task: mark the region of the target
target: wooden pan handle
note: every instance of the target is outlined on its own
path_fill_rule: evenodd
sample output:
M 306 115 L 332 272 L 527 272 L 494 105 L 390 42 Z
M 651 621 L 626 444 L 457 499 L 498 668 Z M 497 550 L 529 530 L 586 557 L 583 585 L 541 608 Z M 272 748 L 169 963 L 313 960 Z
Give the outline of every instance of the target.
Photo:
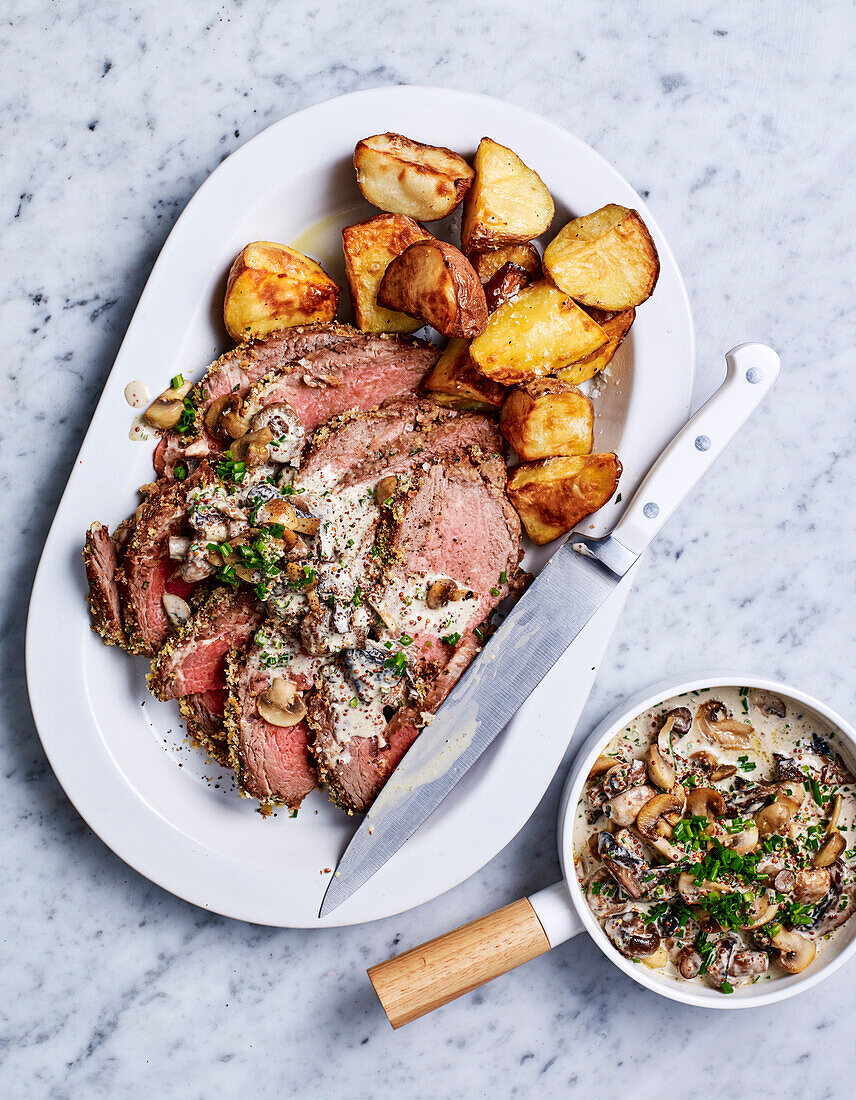
M 531 904 L 527 899 L 522 899 L 371 968 L 367 972 L 393 1028 L 398 1028 L 548 951 L 551 945 Z

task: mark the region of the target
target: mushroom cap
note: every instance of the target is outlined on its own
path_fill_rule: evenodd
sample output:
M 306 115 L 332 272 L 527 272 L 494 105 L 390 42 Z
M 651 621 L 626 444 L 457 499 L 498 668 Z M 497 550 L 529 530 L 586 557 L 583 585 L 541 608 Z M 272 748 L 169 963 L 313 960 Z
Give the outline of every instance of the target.
M 721 792 L 712 787 L 698 787 L 691 790 L 687 796 L 686 806 L 687 812 L 695 816 L 705 816 L 710 822 L 726 813 L 726 802 Z
M 279 727 L 289 727 L 298 724 L 306 715 L 306 707 L 295 685 L 281 677 L 275 677 L 270 685 L 256 700 L 257 709 L 262 718 L 271 725 Z
M 813 856 L 812 862 L 813 868 L 827 868 L 837 861 L 845 849 L 846 843 L 843 837 L 837 830 L 829 834 L 821 846 Z
M 669 790 L 674 786 L 676 779 L 676 770 L 674 764 L 661 751 L 657 744 L 651 743 L 646 752 L 645 761 L 649 778 L 653 784 L 663 790 Z
M 793 811 L 788 804 L 777 800 L 769 805 L 764 807 L 755 814 L 755 819 L 759 834 L 762 839 L 773 834 L 783 835 L 787 832 L 793 815 Z
M 789 973 L 794 974 L 802 972 L 813 962 L 816 955 L 816 944 L 805 936 L 795 931 L 780 928 L 775 935 L 771 937 L 771 942 L 778 952 L 778 964 Z
M 668 792 L 661 792 L 648 799 L 641 807 L 636 818 L 636 827 L 643 837 L 653 840 L 671 834 L 671 827 L 662 819 L 667 815 L 681 812 L 682 807 L 679 799 L 674 795 Z
M 653 787 L 644 784 L 628 789 L 608 800 L 604 808 L 604 812 L 611 821 L 622 827 L 627 827 L 637 821 L 637 816 L 642 808 L 656 793 Z

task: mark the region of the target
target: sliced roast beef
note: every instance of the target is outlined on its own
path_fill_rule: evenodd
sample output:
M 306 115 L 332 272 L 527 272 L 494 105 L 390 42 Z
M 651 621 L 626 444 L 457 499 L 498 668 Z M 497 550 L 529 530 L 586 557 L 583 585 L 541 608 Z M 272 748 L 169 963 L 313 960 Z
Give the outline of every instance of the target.
M 150 688 L 155 696 L 162 700 L 215 690 L 223 684 L 223 671 L 226 654 L 231 650 L 243 648 L 263 619 L 263 609 L 250 587 L 235 589 L 221 587 L 216 589 L 188 621 L 167 640 L 154 658 L 148 680 Z
M 428 400 L 406 396 L 389 400 L 379 408 L 370 412 L 345 415 L 315 433 L 295 484 L 308 485 L 323 475 L 326 484 L 345 487 L 376 480 L 385 475 L 402 472 L 430 461 L 440 454 L 477 445 L 488 453 L 501 453 L 504 445 L 496 422 L 479 413 L 460 413 L 440 407 Z
M 292 809 L 298 808 L 305 797 L 317 784 L 309 753 L 310 732 L 305 721 L 286 727 L 275 726 L 264 720 L 257 709 L 257 697 L 268 688 L 275 676 L 288 676 L 302 692 L 312 686 L 321 663 L 300 655 L 286 673 L 281 666 L 265 667 L 262 654 L 256 646 L 245 652 L 233 651 L 227 659 L 228 698 L 226 702 L 225 723 L 229 738 L 230 760 L 235 771 L 239 789 L 244 796 L 255 798 L 265 804 L 284 804 Z
M 506 470 L 501 457 L 472 448 L 469 453 L 451 452 L 425 469 L 418 467 L 403 477 L 384 519 L 378 542 L 383 546 L 385 582 L 379 597 L 389 624 L 391 666 L 397 653 L 403 654 L 408 678 L 419 696 L 390 717 L 387 696 L 380 691 L 350 710 L 342 703 L 349 684 L 328 675 L 309 708 L 309 719 L 315 736 L 313 751 L 317 770 L 335 803 L 351 811 L 365 811 L 418 733 L 422 714 L 436 710 L 481 647 L 475 632 L 501 600 L 519 586 L 520 524 L 503 491 Z
M 163 597 L 177 568 L 168 555 L 168 537 L 180 534 L 187 522 L 187 494 L 190 489 L 211 483 L 214 477 L 205 462 L 185 481 L 162 479 L 149 488 L 146 499 L 137 511 L 136 522 L 117 573 L 117 581 L 129 651 L 152 657 L 168 636 L 171 627 L 163 606 Z M 183 592 L 178 594 L 186 594 L 187 586 L 182 583 Z
M 83 557 L 89 588 L 89 603 L 92 629 L 100 635 L 107 644 L 125 647 L 126 641 L 116 575 L 118 564 L 117 548 L 106 526 L 96 522 L 91 525 L 86 536 Z
M 224 723 L 224 714 L 226 698 L 225 668 L 222 668 L 219 679 L 222 686 L 202 692 L 190 694 L 179 699 L 179 709 L 187 724 L 188 733 L 205 748 L 208 753 L 215 761 L 223 766 L 229 766 L 229 748 Z
M 201 416 L 214 399 L 233 392 L 243 397 L 248 416 L 269 404 L 286 402 L 294 408 L 308 431 L 349 409 L 370 409 L 394 395 L 415 392 L 438 357 L 437 349 L 405 337 L 382 334 L 364 334 L 348 326 L 335 324 L 283 330 L 256 342 L 241 346 L 215 362 L 189 396 L 200 413 L 201 436 L 185 440 L 174 432 L 166 433 L 155 452 L 155 470 L 171 475 L 177 461 L 195 460 L 221 450 L 221 445 L 201 427 Z

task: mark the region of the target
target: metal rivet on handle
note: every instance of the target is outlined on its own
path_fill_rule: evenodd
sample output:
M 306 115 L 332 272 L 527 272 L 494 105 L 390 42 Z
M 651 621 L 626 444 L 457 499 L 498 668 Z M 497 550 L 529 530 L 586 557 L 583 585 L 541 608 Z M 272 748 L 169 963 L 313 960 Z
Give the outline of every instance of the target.
M 753 367 L 746 372 L 746 379 L 751 384 L 756 384 L 761 382 L 764 376 L 762 371 L 759 368 Z
M 658 505 L 652 501 L 645 504 L 643 509 L 643 513 L 646 518 L 652 519 L 658 517 L 660 509 Z
M 705 435 L 700 435 L 695 440 L 695 448 L 702 452 L 706 451 L 711 447 L 711 439 Z

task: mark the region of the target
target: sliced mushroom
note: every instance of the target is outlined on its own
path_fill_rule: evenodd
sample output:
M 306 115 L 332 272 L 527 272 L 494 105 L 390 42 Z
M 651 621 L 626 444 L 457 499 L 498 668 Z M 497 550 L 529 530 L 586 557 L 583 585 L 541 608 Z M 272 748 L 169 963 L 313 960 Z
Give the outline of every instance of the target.
M 627 899 L 608 872 L 602 869 L 597 871 L 590 881 L 586 889 L 587 902 L 593 914 L 601 920 L 615 915 L 624 911 L 627 906 Z
M 726 802 L 728 811 L 735 814 L 752 813 L 764 806 L 767 801 L 776 794 L 776 789 L 772 786 L 765 784 L 755 784 L 737 788 L 737 789 L 727 793 Z
M 755 729 L 750 724 L 736 721 L 730 718 L 724 704 L 717 700 L 707 700 L 697 708 L 696 720 L 700 733 L 709 740 L 728 749 L 746 748 Z
M 669 958 L 667 949 L 665 944 L 661 941 L 656 949 L 652 954 L 642 957 L 642 963 L 652 969 L 662 969 L 667 963 Z
M 679 972 L 683 978 L 690 980 L 698 976 L 702 965 L 703 960 L 701 954 L 692 946 L 689 945 L 682 948 L 677 957 L 676 964 Z
M 628 762 L 616 763 L 606 774 L 603 781 L 603 789 L 607 798 L 612 798 L 632 787 L 638 786 L 644 783 L 646 778 L 646 769 L 643 761 L 635 759 Z
M 818 906 L 813 916 L 809 929 L 815 937 L 821 938 L 850 919 L 856 909 L 856 887 L 851 886 L 844 890 L 839 882 L 830 889 L 827 896 Z M 841 865 L 833 865 L 832 872 Z
M 802 869 L 796 873 L 793 896 L 795 901 L 800 904 L 806 904 L 817 905 L 827 894 L 830 888 L 831 882 L 830 871 L 824 866 L 807 869 Z
M 784 802 L 778 800 L 755 813 L 755 819 L 759 834 L 762 839 L 772 835 L 786 835 L 789 829 L 793 814 L 791 807 Z
M 271 725 L 278 727 L 290 727 L 299 723 L 306 715 L 306 707 L 295 685 L 281 677 L 275 677 L 269 687 L 256 700 L 257 709 L 262 718 Z
M 398 478 L 394 475 L 388 475 L 380 479 L 375 488 L 375 499 L 377 504 L 382 507 L 387 506 L 394 496 L 397 490 L 398 484 Z
M 702 898 L 712 893 L 732 892 L 743 884 L 732 874 L 723 874 L 715 880 L 703 880 L 697 883 L 694 875 L 690 872 L 684 872 L 679 876 L 677 884 L 678 891 L 687 905 L 697 904 Z
M 433 582 L 428 588 L 426 596 L 426 603 L 429 609 L 436 610 L 443 608 L 449 603 L 461 599 L 465 594 L 466 590 L 462 589 L 451 579 L 441 579 Z
M 291 531 L 312 536 L 316 535 L 321 523 L 320 518 L 308 516 L 296 510 L 290 502 L 283 499 L 272 499 L 261 504 L 256 510 L 254 514 L 255 521 L 258 526 L 265 526 L 276 523 Z
M 230 448 L 231 457 L 236 461 L 244 461 L 248 467 L 253 467 L 263 465 L 269 460 L 269 445 L 273 440 L 273 434 L 269 427 L 263 427 L 256 431 L 249 431 L 233 442 Z
M 249 428 L 249 422 L 240 416 L 241 397 L 234 393 L 228 393 L 213 400 L 206 410 L 204 420 L 207 432 L 215 438 L 223 442 L 242 437 Z
M 632 852 L 617 841 L 613 834 L 605 830 L 598 834 L 598 853 L 613 878 L 630 897 L 637 899 L 641 897 L 645 891 L 645 878 L 650 875 L 651 869 L 644 859 Z
M 170 386 L 159 395 L 149 406 L 145 411 L 143 415 L 147 423 L 153 427 L 165 430 L 172 428 L 178 423 L 184 409 L 184 399 L 192 388 L 192 383 L 185 382 L 177 387 Z
M 657 745 L 652 743 L 646 752 L 645 759 L 648 775 L 652 783 L 663 790 L 669 790 L 674 786 L 676 779 L 676 770 L 674 764 L 665 757 Z
M 842 794 L 838 793 L 834 796 L 834 800 L 828 816 L 828 820 L 826 832 L 829 835 L 836 831 L 838 825 L 843 804 Z
M 600 777 L 610 770 L 617 762 L 615 757 L 604 755 L 599 755 L 591 769 L 588 778 L 592 779 Z
M 671 824 L 667 819 L 670 815 L 679 814 L 681 809 L 681 803 L 675 796 L 667 792 L 656 794 L 643 804 L 636 817 L 636 826 L 641 835 L 649 840 L 654 840 L 664 837 L 671 837 L 672 831 Z
M 787 712 L 785 703 L 780 697 L 769 692 L 758 689 L 750 692 L 750 701 L 764 714 L 769 717 L 785 718 Z
M 816 947 L 815 943 L 799 932 L 781 928 L 771 937 L 771 941 L 778 953 L 777 962 L 789 973 L 794 974 L 802 972 L 813 962 L 816 955 Z
M 191 614 L 191 609 L 187 602 L 175 594 L 165 593 L 162 597 L 162 601 L 166 614 L 174 626 L 180 626 L 187 622 Z
M 791 895 L 796 887 L 796 877 L 793 871 L 787 868 L 779 871 L 775 875 L 773 879 L 773 886 L 776 891 L 787 895 Z M 759 870 L 761 870 L 761 864 L 759 864 Z
M 726 810 L 725 800 L 721 792 L 711 787 L 699 787 L 691 790 L 687 796 L 686 807 L 687 813 L 694 816 L 704 816 L 711 822 L 725 814 Z
M 692 715 L 690 711 L 687 707 L 678 707 L 668 711 L 664 719 L 663 727 L 671 719 L 671 732 L 682 736 L 690 731 L 692 723 Z
M 647 801 L 655 795 L 655 789 L 646 785 L 633 787 L 608 800 L 604 807 L 604 812 L 609 819 L 618 826 L 625 827 L 632 825 L 637 819 L 637 815 Z
M 827 868 L 837 861 L 845 850 L 846 844 L 844 838 L 838 831 L 829 834 L 821 846 L 814 855 L 812 859 L 813 868 Z
M 722 782 L 724 780 L 731 777 L 736 774 L 737 770 L 736 765 L 717 765 L 710 775 L 710 781 L 714 783 Z
M 780 905 L 762 893 L 750 902 L 747 921 L 740 925 L 741 930 L 752 930 L 767 924 L 775 915 L 778 911 Z
M 693 752 L 689 758 L 690 763 L 694 770 L 708 777 L 712 776 L 718 765 L 718 761 L 714 755 L 704 750 Z
M 645 958 L 655 954 L 661 944 L 661 938 L 652 925 L 646 925 L 639 913 L 633 911 L 608 919 L 604 925 L 604 930 L 611 941 L 621 954 L 629 958 Z
M 759 842 L 759 832 L 756 824 L 753 822 L 737 832 L 730 833 L 726 832 L 723 841 L 725 847 L 739 855 L 747 854 L 755 850 Z
M 776 792 L 776 800 L 788 806 L 794 814 L 796 813 L 805 800 L 806 795 L 805 786 L 801 783 L 789 781 L 782 783 L 775 784 Z
M 266 429 L 271 432 L 272 438 L 269 449 L 269 458 L 275 462 L 296 464 L 303 451 L 306 435 L 304 426 L 293 406 L 284 400 L 266 405 L 253 415 L 248 429 L 253 432 L 259 432 Z

